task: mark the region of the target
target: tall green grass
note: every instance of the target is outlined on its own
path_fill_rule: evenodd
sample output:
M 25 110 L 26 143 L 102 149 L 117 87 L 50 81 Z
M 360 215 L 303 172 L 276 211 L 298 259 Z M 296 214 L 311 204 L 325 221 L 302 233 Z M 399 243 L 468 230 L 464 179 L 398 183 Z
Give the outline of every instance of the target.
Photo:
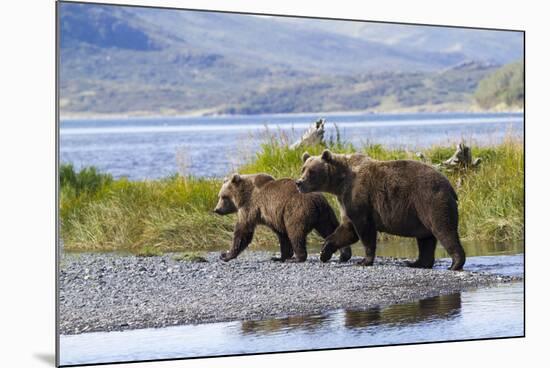
M 176 175 L 161 180 L 149 181 L 130 181 L 126 179 L 113 180 L 104 178 L 92 167 L 76 173 L 71 165 L 63 165 L 60 169 L 61 195 L 61 234 L 66 250 L 113 251 L 117 250 L 146 254 L 156 251 L 183 251 L 191 249 L 216 249 L 228 247 L 232 238 L 234 218 L 227 216 L 223 217 L 213 213 L 221 181 L 217 180 L 183 177 Z M 89 172 L 95 173 L 97 178 L 84 182 L 72 181 L 67 178 L 87 176 Z
M 460 232 L 463 239 L 496 242 L 516 241 L 523 240 L 524 232 L 524 221 L 523 217 L 524 201 L 524 160 L 523 143 L 520 139 L 509 136 L 500 145 L 483 147 L 477 146 L 471 147 L 473 157 L 480 157 L 482 162 L 479 168 L 453 172 L 445 172 L 457 192 L 459 199 L 460 223 Z M 278 177 L 298 177 L 302 166 L 301 155 L 304 150 L 294 150 L 282 145 L 265 144 L 254 160 L 240 169 L 244 173 L 265 172 L 273 174 Z M 415 152 L 402 149 L 387 149 L 378 144 L 367 144 L 358 148 L 351 145 L 338 144 L 330 148 L 339 153 L 362 152 L 377 160 L 387 160 L 404 159 L 419 160 Z M 427 160 L 433 164 L 438 164 L 448 159 L 454 152 L 456 148 L 452 146 L 445 147 L 435 146 L 423 151 Z M 319 154 L 326 147 L 319 146 L 306 148 L 310 154 Z M 336 205 L 335 197 L 327 196 L 332 204 Z
M 114 180 L 108 175 L 102 174 L 93 168 L 85 168 L 77 173 L 71 165 L 62 165 L 60 169 L 61 195 L 61 233 L 66 250 L 91 250 L 104 251 L 121 250 L 147 254 L 157 251 L 180 251 L 221 249 L 230 247 L 235 216 L 219 216 L 213 213 L 221 180 L 174 176 L 159 180 L 143 181 Z M 489 242 L 508 242 L 522 240 L 524 232 L 523 213 L 524 204 L 523 165 L 524 156 L 522 140 L 509 138 L 501 144 L 489 147 L 472 147 L 473 156 L 483 160 L 479 168 L 463 172 L 446 173 L 457 191 L 459 197 L 460 231 L 462 239 Z M 298 177 L 302 163 L 301 156 L 305 148 L 293 150 L 279 140 L 270 139 L 249 162 L 241 167 L 239 172 L 246 173 L 266 172 L 276 177 Z M 366 144 L 358 148 L 337 140 L 328 144 L 333 151 L 342 153 L 363 152 L 375 159 L 385 160 L 402 159 L 417 159 L 415 152 L 398 149 L 387 149 L 377 144 Z M 445 160 L 453 154 L 454 147 L 433 147 L 423 152 L 429 161 L 435 164 Z M 260 248 L 277 245 L 276 239 L 267 229 L 258 228 L 252 247 Z M 309 154 L 320 154 L 325 146 L 306 147 Z M 336 205 L 335 199 L 327 194 L 331 204 Z

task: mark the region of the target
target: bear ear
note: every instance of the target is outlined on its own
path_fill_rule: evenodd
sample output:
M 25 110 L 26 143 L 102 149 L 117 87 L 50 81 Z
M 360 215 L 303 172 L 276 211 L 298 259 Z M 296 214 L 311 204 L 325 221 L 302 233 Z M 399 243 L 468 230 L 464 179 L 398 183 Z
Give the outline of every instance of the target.
M 332 159 L 332 153 L 327 149 L 325 149 L 322 153 L 321 157 L 323 161 L 328 162 L 330 162 Z
M 231 178 L 231 182 L 235 184 L 236 184 L 240 182 L 242 178 L 241 177 L 238 173 L 235 173 Z
M 262 186 L 268 182 L 275 180 L 271 175 L 265 174 L 257 174 L 254 178 L 254 186 L 258 188 L 262 187 Z
M 304 152 L 302 156 L 302 160 L 303 162 L 307 161 L 307 159 L 311 157 L 309 153 L 308 152 Z

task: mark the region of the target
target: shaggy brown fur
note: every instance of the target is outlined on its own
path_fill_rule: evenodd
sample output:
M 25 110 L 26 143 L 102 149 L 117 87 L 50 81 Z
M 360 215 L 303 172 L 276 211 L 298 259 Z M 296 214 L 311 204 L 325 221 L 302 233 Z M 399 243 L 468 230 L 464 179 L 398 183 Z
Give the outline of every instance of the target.
M 326 239 L 321 255 L 321 260 L 325 261 L 340 247 L 347 246 L 360 239 L 364 246 L 366 255 L 360 264 L 372 266 L 375 256 L 377 231 L 406 237 L 413 237 L 417 239 L 419 254 L 418 260 L 410 265 L 414 267 L 433 268 L 436 243 L 438 239 L 452 258 L 451 270 L 461 270 L 465 262 L 465 255 L 458 236 L 458 215 L 457 196 L 447 178 L 430 166 L 416 161 L 405 160 L 385 161 L 376 161 L 363 154 L 341 155 L 325 150 L 321 156 L 311 157 L 305 152 L 303 159 L 302 177 L 295 182 L 302 193 L 326 192 L 336 195 L 341 207 L 343 222 L 334 233 Z
M 267 226 L 277 235 L 280 245 L 281 257 L 273 260 L 284 261 L 288 260 L 302 262 L 307 259 L 306 242 L 307 235 L 314 229 L 325 239 L 338 227 L 338 221 L 331 207 L 323 195 L 318 193 L 304 194 L 299 192 L 293 180 L 289 179 L 276 180 L 267 174 L 243 175 L 235 174 L 229 179 L 225 180 L 219 193 L 219 201 L 214 211 L 221 215 L 238 212 L 238 220 L 235 228 L 232 248 L 227 252 L 221 253 L 221 259 L 228 261 L 234 258 L 247 247 L 252 240 L 255 228 L 259 224 Z M 341 262 L 351 259 L 351 249 L 347 247 L 342 247 L 340 257 Z

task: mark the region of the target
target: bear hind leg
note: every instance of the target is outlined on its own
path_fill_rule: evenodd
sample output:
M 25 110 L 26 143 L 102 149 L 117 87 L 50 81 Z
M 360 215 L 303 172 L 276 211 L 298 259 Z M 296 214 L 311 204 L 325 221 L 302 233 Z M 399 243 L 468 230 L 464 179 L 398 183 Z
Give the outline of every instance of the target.
M 433 268 L 434 263 L 435 259 L 435 251 L 437 240 L 433 235 L 426 238 L 417 238 L 417 242 L 419 254 L 418 259 L 414 262 L 407 263 L 409 267 L 418 268 Z
M 276 233 L 277 236 L 279 241 L 280 247 L 280 252 L 281 256 L 279 257 L 272 257 L 271 260 L 276 261 L 284 262 L 286 260 L 292 258 L 294 252 L 293 251 L 292 244 L 290 240 L 286 234 L 280 233 Z
M 436 234 L 436 236 L 452 259 L 452 263 L 448 270 L 458 271 L 462 270 L 465 263 L 466 258 L 464 250 L 461 244 L 457 232 L 453 232 L 449 234 Z
M 295 262 L 305 262 L 307 259 L 306 242 L 307 240 L 305 235 L 291 236 L 289 234 L 289 237 L 295 257 L 289 259 L 286 261 Z
M 446 198 L 443 202 L 439 202 L 439 205 L 433 206 L 431 217 L 432 221 L 427 223 L 431 226 L 426 226 L 442 245 L 452 259 L 452 263 L 449 269 L 457 271 L 462 270 L 464 264 L 466 259 L 465 253 L 460 241 L 458 233 L 458 211 L 457 204 L 455 199 Z
M 326 240 L 333 234 L 337 234 L 330 239 L 341 238 L 340 244 L 350 244 L 355 242 L 358 240 L 352 227 L 351 231 L 353 232 L 353 235 L 347 235 L 348 230 L 344 226 L 343 231 L 338 225 L 334 226 L 336 227 L 330 226 L 329 227 L 320 225 L 315 227 L 315 230 Z M 338 248 L 340 253 L 339 262 L 347 262 L 352 256 L 351 246 L 347 245 L 348 246 L 340 247 Z
M 334 232 L 325 238 L 325 242 L 320 253 L 320 258 L 321 262 L 327 262 L 331 258 L 333 253 L 340 249 L 340 262 L 348 261 L 351 257 L 351 249 L 350 245 L 358 241 L 359 238 L 352 224 L 345 216 L 342 223 L 338 226 Z

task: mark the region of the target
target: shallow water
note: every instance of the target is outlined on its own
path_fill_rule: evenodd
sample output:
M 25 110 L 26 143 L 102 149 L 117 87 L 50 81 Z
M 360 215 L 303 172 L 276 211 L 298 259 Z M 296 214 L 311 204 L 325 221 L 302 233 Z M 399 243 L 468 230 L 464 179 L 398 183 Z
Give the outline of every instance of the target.
M 467 256 L 467 267 L 474 258 L 479 259 L 485 259 L 478 256 L 497 256 L 514 255 L 524 252 L 524 242 L 520 241 L 501 243 L 482 241 L 462 240 L 461 242 Z M 416 239 L 412 238 L 402 238 L 394 237 L 390 239 L 378 239 L 377 243 L 376 256 L 416 259 L 418 255 L 418 251 Z M 309 254 L 314 254 L 319 253 L 322 247 L 323 241 L 310 235 L 308 238 L 307 249 Z M 436 259 L 446 258 L 450 256 L 438 241 L 435 254 Z M 278 253 L 280 249 L 275 236 L 271 246 L 267 246 L 254 248 Z M 364 256 L 364 249 L 359 241 L 352 246 L 352 254 L 358 256 Z M 217 252 L 225 249 L 210 249 Z M 489 257 L 488 259 L 492 260 L 496 258 Z
M 371 309 L 366 311 L 338 310 L 316 315 L 296 316 L 255 321 L 242 321 L 179 326 L 156 329 L 143 329 L 118 332 L 100 332 L 60 337 L 61 364 L 72 364 L 193 357 L 251 353 L 382 345 L 421 342 L 520 336 L 524 335 L 524 306 L 523 281 L 510 284 L 425 299 L 416 302 Z M 470 257 L 467 269 L 506 275 L 523 275 L 524 254 L 501 256 Z
M 319 116 L 304 114 L 290 115 L 257 115 L 253 116 L 164 118 L 92 119 L 62 120 L 60 130 L 60 162 L 71 162 L 78 167 L 92 165 L 117 177 L 125 176 L 133 180 L 164 177 L 176 173 L 200 176 L 223 176 L 232 171 L 252 156 L 265 138 L 266 126 L 273 132 L 282 132 L 289 137 L 291 143 Z M 462 113 L 416 114 L 331 114 L 327 116 L 326 139 L 336 136 L 333 124 L 338 124 L 342 140 L 358 145 L 368 142 L 386 146 L 419 149 L 436 144 L 455 145 L 463 138 L 470 144 L 493 144 L 501 142 L 507 134 L 523 137 L 523 115 L 516 113 L 505 114 L 487 113 L 466 114 Z

